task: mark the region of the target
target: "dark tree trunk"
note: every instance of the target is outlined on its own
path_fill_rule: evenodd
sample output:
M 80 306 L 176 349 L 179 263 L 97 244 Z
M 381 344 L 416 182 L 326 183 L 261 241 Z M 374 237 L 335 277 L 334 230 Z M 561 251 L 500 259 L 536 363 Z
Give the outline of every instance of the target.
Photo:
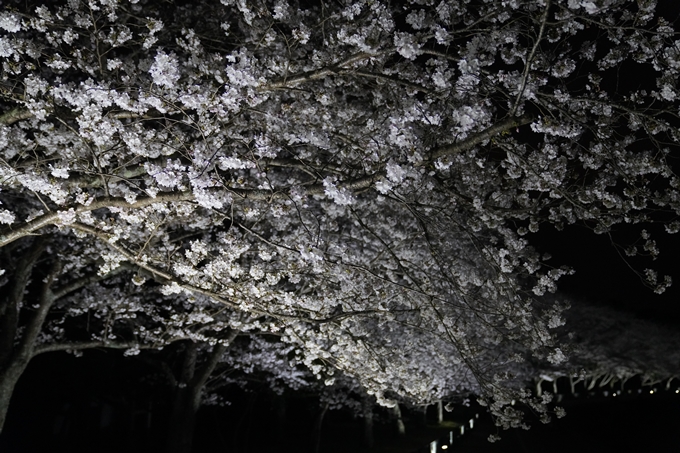
M 542 386 L 543 380 L 542 378 L 538 378 L 535 385 L 535 392 L 537 397 L 543 396 L 542 395 Z
M 19 334 L 19 308 L 24 301 L 24 296 L 30 281 L 34 266 L 45 248 L 44 239 L 40 238 L 35 241 L 30 249 L 18 259 L 13 270 L 11 284 L 0 300 L 0 433 L 2 433 L 12 395 L 16 385 L 33 355 L 36 340 L 42 328 L 46 315 L 54 300 L 50 287 L 58 270 L 58 266 L 53 266 L 52 270 L 45 279 L 38 297 L 38 307 L 25 326 L 23 333 Z
M 313 429 L 312 438 L 312 453 L 319 453 L 320 449 L 321 437 L 323 420 L 328 409 L 329 405 L 327 403 L 321 407 L 315 418 Z
M 195 423 L 195 417 L 199 406 L 193 402 L 200 398 L 200 394 L 196 395 L 196 389 L 188 386 L 183 388 L 177 388 L 175 393 L 169 425 L 169 434 L 167 440 L 167 449 L 168 453 L 187 453 L 191 452 Z
M 287 413 L 285 394 L 280 396 L 276 397 L 275 401 L 276 433 L 276 439 L 279 444 L 283 442 L 286 432 L 286 411 Z
M 399 404 L 396 404 L 393 410 L 396 420 L 397 433 L 399 437 L 405 437 L 406 433 L 405 424 L 404 424 L 402 415 Z
M 366 397 L 363 401 L 364 440 L 365 447 L 372 448 L 374 445 L 373 422 L 373 403 L 370 398 Z
M 416 419 L 419 420 L 419 424 L 422 428 L 428 425 L 428 405 L 422 405 L 420 411 L 421 415 Z
M 186 391 L 179 390 L 175 394 L 169 426 L 170 426 L 169 433 L 167 440 L 167 449 L 168 453 L 187 453 L 191 451 L 192 446 L 195 416 L 195 409 L 187 402 L 190 397 Z
M 23 362 L 16 361 L 15 363 L 0 372 L 0 433 L 2 433 L 3 428 L 9 407 L 11 398 L 15 387 L 20 377 L 23 373 L 28 363 L 27 361 L 22 363 Z
M 218 363 L 219 359 L 227 349 L 228 345 L 237 335 L 238 331 L 232 331 L 227 339 L 213 347 L 202 366 L 197 366 L 198 346 L 195 342 L 187 342 L 179 378 L 176 382 L 174 399 L 169 422 L 166 449 L 167 453 L 190 453 L 192 449 L 196 415 L 200 406 L 201 399 L 205 384 Z

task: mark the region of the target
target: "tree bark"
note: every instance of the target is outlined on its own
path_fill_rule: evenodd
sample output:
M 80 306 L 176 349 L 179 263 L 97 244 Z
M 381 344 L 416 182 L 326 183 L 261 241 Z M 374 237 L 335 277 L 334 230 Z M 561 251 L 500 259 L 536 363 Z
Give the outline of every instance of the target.
M 0 433 L 2 433 L 3 428 L 9 407 L 11 398 L 15 387 L 20 377 L 23 373 L 29 361 L 15 361 L 0 373 Z
M 590 379 L 591 379 L 589 383 L 587 384 L 586 389 L 589 391 L 593 390 L 599 378 L 599 376 L 591 376 Z M 587 376 L 585 381 L 587 382 L 588 378 Z

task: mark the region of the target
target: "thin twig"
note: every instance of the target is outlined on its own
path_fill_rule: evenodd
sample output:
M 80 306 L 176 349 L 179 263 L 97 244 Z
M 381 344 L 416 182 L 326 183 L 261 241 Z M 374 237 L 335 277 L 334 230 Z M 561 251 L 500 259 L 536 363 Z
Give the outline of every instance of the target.
M 537 38 L 531 51 L 527 59 L 522 77 L 521 86 L 509 115 L 514 117 L 517 111 L 526 86 L 530 69 L 533 59 L 540 44 L 545 28 L 547 22 L 548 14 L 550 7 L 550 0 L 546 0 L 546 4 L 545 9 L 541 18 L 541 24 Z

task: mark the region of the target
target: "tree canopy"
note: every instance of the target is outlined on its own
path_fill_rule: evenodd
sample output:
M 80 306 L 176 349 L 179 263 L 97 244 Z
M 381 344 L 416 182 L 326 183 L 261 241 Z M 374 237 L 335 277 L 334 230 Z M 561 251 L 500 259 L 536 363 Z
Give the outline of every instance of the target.
M 579 222 L 602 234 L 619 225 L 664 221 L 668 234 L 680 230 L 680 181 L 672 169 L 679 136 L 677 72 L 680 65 L 680 43 L 673 19 L 657 13 L 655 0 L 536 0 L 284 2 L 232 0 L 193 2 L 70 0 L 66 2 L 9 2 L 0 15 L 0 212 L 3 279 L 1 361 L 3 377 L 41 351 L 106 345 L 137 350 L 184 339 L 227 345 L 236 332 L 273 334 L 297 349 L 301 361 L 319 378 L 328 379 L 339 369 L 388 406 L 400 398 L 427 403 L 449 392 L 473 391 L 487 400 L 500 426 L 518 426 L 521 417 L 510 401 L 531 398 L 522 388 L 521 364 L 529 358 L 559 364 L 567 359 L 552 330 L 562 325 L 566 305 L 542 299 L 570 269 L 548 267 L 527 238 L 547 222 L 559 228 Z M 640 270 L 649 286 L 661 293 L 671 282 L 653 270 Z M 644 246 L 627 252 L 659 254 L 655 241 L 643 230 Z

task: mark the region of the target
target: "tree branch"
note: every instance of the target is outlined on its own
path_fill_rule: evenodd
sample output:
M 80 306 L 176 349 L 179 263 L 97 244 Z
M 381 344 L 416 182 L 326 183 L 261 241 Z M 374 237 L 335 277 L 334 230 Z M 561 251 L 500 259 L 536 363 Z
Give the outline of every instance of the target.
M 5 113 L 0 115 L 0 124 L 11 125 L 19 121 L 32 118 L 34 115 L 29 109 L 17 107 Z M 105 116 L 109 118 L 118 119 L 136 119 L 141 118 L 146 119 L 150 119 L 153 117 L 138 114 L 138 113 L 126 111 L 120 112 L 106 112 Z
M 108 197 L 97 200 L 86 206 L 80 205 L 74 209 L 75 213 L 80 213 L 105 208 L 117 207 L 124 208 L 139 208 L 151 205 L 157 203 L 187 201 L 193 200 L 193 193 L 189 192 L 174 192 L 160 194 L 155 197 L 147 197 L 139 199 L 132 203 L 130 203 L 121 197 Z M 63 210 L 42 215 L 19 228 L 12 231 L 11 228 L 0 234 L 0 248 L 16 240 L 29 235 L 38 230 L 47 226 L 61 223 L 59 215 L 67 210 Z
M 26 325 L 20 341 L 13 354 L 14 358 L 27 363 L 33 355 L 36 341 L 41 331 L 46 318 L 55 300 L 56 300 L 51 290 L 51 286 L 54 281 L 61 270 L 61 263 L 57 258 L 53 263 L 49 273 L 43 281 L 38 300 L 38 307 Z
M 355 70 L 343 70 L 338 73 L 345 75 L 356 75 L 367 78 L 372 78 L 378 80 L 388 81 L 396 83 L 412 89 L 418 91 L 428 94 L 433 92 L 427 88 L 417 84 L 395 77 L 383 74 L 373 73 L 367 71 Z
M 24 299 L 25 292 L 32 275 L 35 264 L 45 249 L 46 244 L 43 238 L 40 238 L 33 243 L 28 251 L 18 260 L 17 265 L 13 273 L 12 283 L 8 292 L 6 292 L 0 305 L 0 365 L 4 364 L 12 353 L 19 320 L 19 305 Z
M 170 282 L 176 283 L 180 287 L 188 292 L 205 296 L 221 304 L 240 312 L 245 312 L 238 303 L 232 301 L 227 299 L 218 293 L 198 287 L 182 281 L 165 271 L 157 268 L 146 262 L 139 260 L 136 255 L 123 246 L 111 241 L 109 235 L 90 226 L 78 223 L 75 223 L 68 226 L 94 236 L 102 241 L 122 255 L 129 261 L 135 265 L 147 271 L 156 279 L 160 278 L 162 283 L 166 284 Z M 313 318 L 283 314 L 272 312 L 260 307 L 254 307 L 247 310 L 248 313 L 264 316 L 268 316 L 275 319 L 291 321 L 302 321 L 319 324 L 337 321 L 352 316 L 360 316 L 380 312 L 377 310 L 366 310 L 347 312 L 324 318 Z
M 31 118 L 33 115 L 28 109 L 22 108 L 15 108 L 1 115 L 0 116 L 0 124 L 11 125 L 19 121 Z
M 468 150 L 504 132 L 517 127 L 523 126 L 532 122 L 533 118 L 526 116 L 520 117 L 511 117 L 469 137 L 461 142 L 445 145 L 434 150 L 431 156 L 430 163 L 442 157 L 458 154 Z
M 207 361 L 194 377 L 192 381 L 192 385 L 197 385 L 202 389 L 219 362 L 219 360 L 240 332 L 236 329 L 231 329 L 227 337 L 215 345 L 212 350 Z
M 144 344 L 132 341 L 128 342 L 115 342 L 93 341 L 84 341 L 82 342 L 71 342 L 39 345 L 34 348 L 33 357 L 43 353 L 50 352 L 101 348 L 114 349 L 128 349 L 132 348 L 145 349 L 158 349 L 157 345 Z M 183 340 L 186 338 L 177 338 L 170 341 L 176 341 Z
M 516 118 L 509 118 L 467 138 L 462 142 L 445 145 L 434 150 L 428 163 L 445 156 L 457 154 L 467 150 L 507 130 L 531 123 L 533 119 L 527 116 Z M 140 208 L 157 203 L 187 201 L 193 200 L 194 196 L 191 191 L 181 192 L 163 193 L 153 197 L 145 197 L 130 203 L 122 197 L 108 197 L 99 199 L 86 206 L 81 205 L 73 209 L 77 214 L 98 209 L 115 207 L 126 208 Z M 10 227 L 0 234 L 0 248 L 18 239 L 32 234 L 36 231 L 47 226 L 61 223 L 59 212 L 50 212 L 39 217 L 14 230 Z M 232 188 L 225 189 L 243 199 L 262 201 L 280 200 L 290 198 L 287 190 L 275 190 Z M 370 187 L 383 176 L 383 171 L 379 171 L 371 175 L 338 183 L 338 187 L 353 190 L 362 190 Z M 325 190 L 324 184 L 316 184 L 306 187 L 307 194 L 323 194 Z
M 321 79 L 329 75 L 336 73 L 341 69 L 361 61 L 378 56 L 386 52 L 374 53 L 363 52 L 351 56 L 333 65 L 316 70 L 295 74 L 290 77 L 286 77 L 262 86 L 259 90 L 273 90 L 290 88 L 300 84 L 315 80 Z
M 93 283 L 104 280 L 130 269 L 125 263 L 121 263 L 121 265 L 117 268 L 104 275 L 100 275 L 95 273 L 90 275 L 84 276 L 66 284 L 53 292 L 55 300 L 63 297 L 69 294 Z
M 83 175 L 71 178 L 68 179 L 65 183 L 67 187 L 93 188 L 97 188 L 103 185 L 102 177 L 120 180 L 127 180 L 137 178 L 146 174 L 148 170 L 142 165 L 131 168 L 124 168 L 120 174 L 108 174 L 102 175 L 98 174 L 92 175 Z
M 520 88 L 512 108 L 510 112 L 510 116 L 515 116 L 525 89 L 529 73 L 533 59 L 540 44 L 545 28 L 547 22 L 548 14 L 550 7 L 550 0 L 546 0 L 546 5 L 541 19 L 541 23 L 538 36 L 537 37 L 533 47 L 527 59 L 522 77 L 522 80 Z

